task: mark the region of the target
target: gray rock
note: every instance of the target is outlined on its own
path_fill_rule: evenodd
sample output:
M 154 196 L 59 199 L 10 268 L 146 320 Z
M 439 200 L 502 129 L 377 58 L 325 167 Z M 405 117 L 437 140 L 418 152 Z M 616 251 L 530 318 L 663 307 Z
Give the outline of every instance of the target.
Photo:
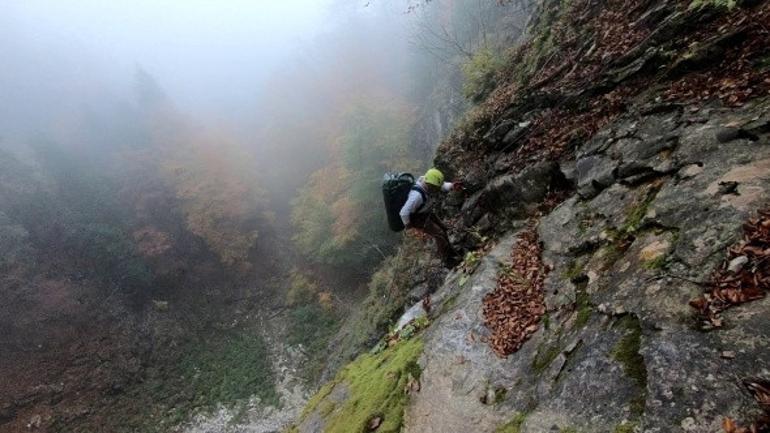
M 394 331 L 397 332 L 401 330 L 405 326 L 414 320 L 424 317 L 428 315 L 427 311 L 425 310 L 423 301 L 419 301 L 411 307 L 400 317 L 395 326 Z
M 485 213 L 494 212 L 498 217 L 519 218 L 523 217 L 544 198 L 555 184 L 564 181 L 558 164 L 554 162 L 544 162 L 530 167 L 515 175 L 503 175 L 491 180 L 485 188 L 479 191 L 466 200 L 461 210 L 464 216 L 464 222 L 467 227 L 475 224 Z
M 405 433 L 492 433 L 518 413 L 526 414 L 520 432 L 570 431 L 612 433 L 621 425 L 632 425 L 636 433 L 719 432 L 723 418 L 749 419 L 757 413 L 754 401 L 740 386 L 739 377 L 770 374 L 770 298 L 736 306 L 722 313 L 728 326 L 705 334 L 694 327 L 689 301 L 703 293 L 703 287 L 691 281 L 705 280 L 724 261 L 726 248 L 740 239 L 742 225 L 751 214 L 770 201 L 770 147 L 746 140 L 718 141 L 717 132 L 727 124 L 750 125 L 760 144 L 768 142 L 767 100 L 736 109 L 702 108 L 696 116 L 675 106 L 631 114 L 610 124 L 579 150 L 574 169 L 579 194 L 567 200 L 539 220 L 538 231 L 543 248 L 542 259 L 551 270 L 545 278 L 544 295 L 548 313 L 535 333 L 517 352 L 501 359 L 484 342 L 491 335 L 484 325 L 483 300 L 494 289 L 516 240 L 515 231 L 508 234 L 484 257 L 474 274 L 450 273 L 434 296 L 433 322 L 423 335 L 421 390 L 411 397 L 404 418 Z M 517 175 L 502 175 L 477 191 L 462 207 L 473 222 L 522 215 L 548 191 L 547 185 L 564 176 L 554 164 L 540 164 Z M 735 185 L 728 194 L 719 185 Z
M 770 299 L 751 303 L 726 311 L 729 328 L 706 334 L 692 328 L 689 301 L 702 293 L 702 286 L 667 276 L 669 272 L 695 280 L 706 278 L 724 258 L 725 248 L 738 239 L 742 224 L 753 209 L 770 200 L 770 147 L 758 148 L 745 141 L 731 141 L 729 146 L 720 145 L 714 131 L 729 118 L 750 119 L 759 116 L 758 107 L 736 111 L 710 111 L 704 124 L 683 123 L 679 112 L 657 112 L 637 119 L 633 125 L 621 119 L 604 134 L 607 147 L 597 147 L 577 159 L 576 168 L 580 197 L 570 198 L 540 220 L 539 230 L 544 260 L 552 269 L 544 282 L 549 321 L 520 350 L 504 359 L 496 357 L 482 341 L 487 334 L 480 309 L 484 295 L 494 288 L 500 261 L 504 263 L 514 241 L 508 236 L 484 259 L 480 268 L 460 291 L 450 278 L 439 293 L 455 293 L 456 301 L 427 330 L 423 359 L 423 390 L 414 396 L 406 418 L 406 432 L 493 432 L 515 413 L 527 413 L 520 431 L 527 433 L 566 430 L 609 433 L 625 422 L 636 426 L 634 431 L 655 432 L 719 431 L 723 416 L 739 417 L 754 407 L 750 397 L 736 382 L 736 377 L 770 372 L 770 326 L 763 318 L 770 313 Z M 499 178 L 487 194 L 499 194 L 494 206 L 506 206 L 514 177 Z M 654 189 L 643 183 L 637 187 L 629 181 L 649 173 L 659 178 Z M 504 401 L 489 405 L 490 388 L 508 390 Z M 719 182 L 736 182 L 735 194 L 720 194 Z M 571 278 L 577 267 L 585 279 Z
M 16 409 L 15 405 L 11 402 L 8 402 L 0 404 L 0 424 L 5 423 L 12 420 L 16 417 Z
M 615 181 L 615 165 L 608 158 L 601 156 L 590 156 L 578 160 L 576 165 L 578 194 L 585 199 L 589 199 L 595 197 L 599 192 L 612 185 Z
M 495 125 L 485 134 L 483 138 L 486 141 L 495 143 L 501 140 L 511 129 L 515 127 L 516 123 L 515 121 L 510 119 L 506 119 Z
M 739 128 L 725 127 L 718 130 L 715 135 L 718 142 L 723 143 L 727 143 L 734 140 L 743 139 L 754 141 L 758 140 L 757 136 L 743 129 Z

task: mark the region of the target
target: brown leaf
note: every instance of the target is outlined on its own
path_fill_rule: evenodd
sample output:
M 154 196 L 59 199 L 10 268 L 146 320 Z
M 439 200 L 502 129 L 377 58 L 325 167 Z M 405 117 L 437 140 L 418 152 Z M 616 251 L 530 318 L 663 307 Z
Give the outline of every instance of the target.
M 722 426 L 725 433 L 736 433 L 737 427 L 735 423 L 731 418 L 727 417 L 723 418 Z

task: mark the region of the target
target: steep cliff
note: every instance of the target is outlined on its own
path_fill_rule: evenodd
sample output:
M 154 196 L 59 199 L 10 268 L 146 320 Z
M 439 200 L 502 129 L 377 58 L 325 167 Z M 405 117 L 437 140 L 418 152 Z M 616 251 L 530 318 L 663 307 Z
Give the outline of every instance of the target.
M 410 308 L 410 317 L 421 317 L 387 335 L 379 344 L 344 368 L 314 398 L 290 430 L 298 432 L 677 432 L 741 432 L 741 425 L 767 432 L 762 409 L 749 389 L 770 375 L 768 276 L 768 218 L 756 215 L 770 206 L 770 2 L 574 1 L 544 1 L 530 28 L 529 39 L 517 50 L 489 98 L 438 148 L 436 164 L 466 184 L 468 195 L 443 202 L 442 214 L 453 221 L 454 240 L 471 251 L 461 267 L 449 273 L 439 290 Z

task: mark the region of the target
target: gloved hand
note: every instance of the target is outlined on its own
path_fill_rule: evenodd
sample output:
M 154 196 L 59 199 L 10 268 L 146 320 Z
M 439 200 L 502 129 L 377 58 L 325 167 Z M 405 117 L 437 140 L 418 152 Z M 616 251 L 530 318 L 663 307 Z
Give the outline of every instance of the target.
M 452 189 L 454 191 L 463 191 L 464 189 L 462 182 L 458 181 L 457 182 L 453 182 Z

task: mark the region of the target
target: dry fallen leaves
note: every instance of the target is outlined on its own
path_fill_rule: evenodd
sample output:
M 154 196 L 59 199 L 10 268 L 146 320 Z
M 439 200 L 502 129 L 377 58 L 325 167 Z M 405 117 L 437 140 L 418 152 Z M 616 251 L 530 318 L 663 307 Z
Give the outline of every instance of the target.
M 741 427 L 733 419 L 728 417 L 723 420 L 722 426 L 725 433 L 770 433 L 770 380 L 754 377 L 743 378 L 743 383 L 746 388 L 753 396 L 764 412 L 764 414 L 748 427 Z
M 523 344 L 538 328 L 540 320 L 545 312 L 543 292 L 543 283 L 546 272 L 541 259 L 541 248 L 537 234 L 536 228 L 533 224 L 520 234 L 511 254 L 511 267 L 500 274 L 496 290 L 485 296 L 483 303 L 483 312 L 486 326 L 492 332 L 488 342 L 498 356 L 504 357 L 518 350 Z
M 757 67 L 770 52 L 770 32 L 766 24 L 770 19 L 770 3 L 766 3 L 755 9 L 740 8 L 715 23 L 717 33 L 722 35 L 740 30 L 745 31 L 745 36 L 741 42 L 731 47 L 716 61 L 712 67 L 700 72 L 687 75 L 672 83 L 669 89 L 663 94 L 667 100 L 705 101 L 714 98 L 719 99 L 723 104 L 733 107 L 741 106 L 749 99 L 760 96 L 770 94 L 770 72 L 765 68 Z M 697 43 L 699 39 L 706 39 L 713 36 L 715 32 L 710 27 L 693 35 L 691 43 Z
M 770 209 L 759 212 L 757 216 L 750 219 L 744 226 L 744 236 L 742 240 L 728 249 L 728 254 L 721 267 L 713 275 L 708 292 L 696 299 L 690 301 L 690 305 L 698 312 L 706 328 L 717 328 L 722 326 L 722 321 L 720 313 L 731 306 L 762 298 L 770 288 Z M 743 266 L 736 269 L 730 269 L 730 263 L 736 259 L 745 257 Z

